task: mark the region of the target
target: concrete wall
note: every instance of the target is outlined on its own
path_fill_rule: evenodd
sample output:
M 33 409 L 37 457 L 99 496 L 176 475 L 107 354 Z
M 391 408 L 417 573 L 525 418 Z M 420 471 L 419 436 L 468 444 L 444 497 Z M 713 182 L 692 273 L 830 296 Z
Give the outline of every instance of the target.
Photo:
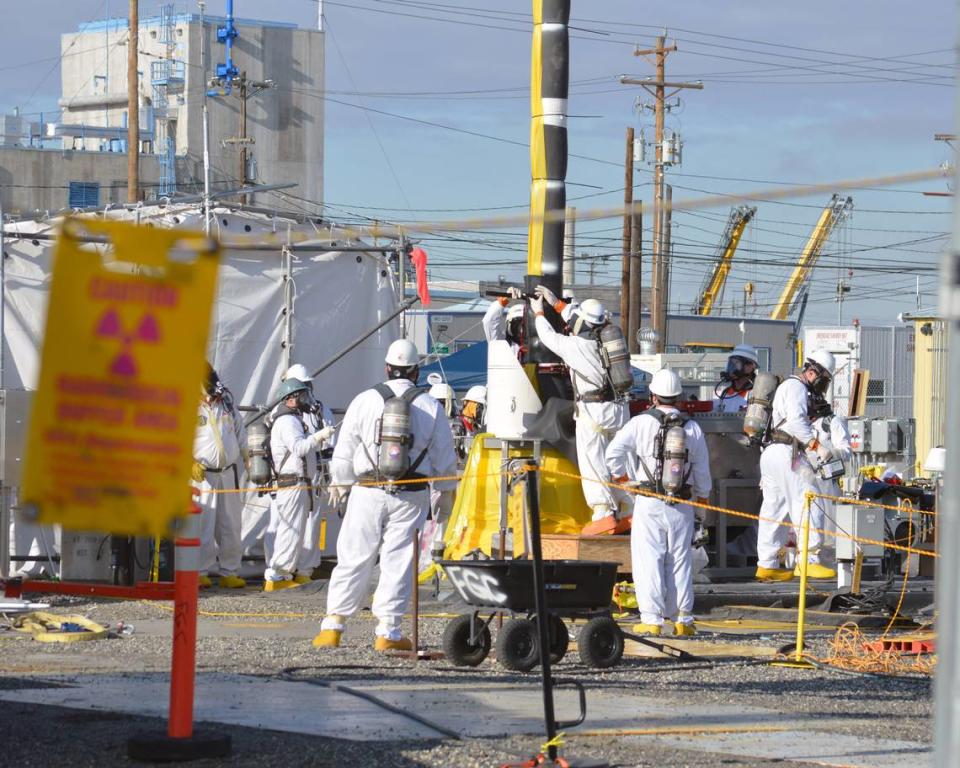
M 256 164 L 255 181 L 268 184 L 290 182 L 298 185 L 289 192 L 316 202 L 323 202 L 324 37 L 322 32 L 278 23 L 237 21 L 240 34 L 234 45 L 234 63 L 252 80 L 274 80 L 275 86 L 247 99 L 247 135 L 254 141 L 247 147 Z M 61 38 L 62 69 L 61 123 L 119 127 L 126 124 L 126 64 L 128 27 L 124 18 L 86 24 Z M 167 111 L 177 150 L 177 191 L 195 192 L 202 187 L 202 106 L 207 80 L 225 58 L 225 47 L 216 42 L 216 27 L 223 19 L 207 18 L 202 27 L 197 13 L 174 16 L 173 58 L 184 62 L 185 85 L 180 96 L 169 94 Z M 43 158 L 28 149 L 24 157 L 0 153 L 0 184 L 19 183 L 17 188 L 3 191 L 5 203 L 23 211 L 63 208 L 67 203 L 63 180 L 95 180 L 104 185 L 126 178 L 124 146 L 120 152 L 100 152 L 108 143 L 100 139 L 67 137 L 63 145 L 71 152 L 47 151 Z M 236 88 L 231 95 L 208 98 L 212 190 L 235 187 L 240 177 L 238 146 L 224 141 L 239 134 L 240 99 Z M 151 80 L 151 64 L 167 54 L 158 17 L 141 17 L 138 41 L 141 115 L 144 121 L 156 97 Z M 156 156 L 144 156 L 141 174 L 146 183 L 155 184 L 160 175 Z M 162 132 L 145 151 L 153 153 L 165 146 Z M 206 36 L 206 66 L 201 57 L 201 36 Z M 70 170 L 56 168 L 66 158 Z M 86 149 L 92 159 L 80 161 Z
M 73 181 L 96 182 L 100 184 L 100 205 L 126 202 L 127 157 L 125 153 L 116 153 L 0 147 L 0 202 L 6 214 L 31 214 L 37 211 L 58 211 L 68 206 L 69 183 Z M 142 156 L 140 163 L 141 183 L 148 197 L 156 193 L 160 172 L 156 156 Z M 178 161 L 178 175 L 184 178 L 197 175 L 196 165 L 181 157 Z M 189 192 L 198 191 L 184 185 L 181 190 Z

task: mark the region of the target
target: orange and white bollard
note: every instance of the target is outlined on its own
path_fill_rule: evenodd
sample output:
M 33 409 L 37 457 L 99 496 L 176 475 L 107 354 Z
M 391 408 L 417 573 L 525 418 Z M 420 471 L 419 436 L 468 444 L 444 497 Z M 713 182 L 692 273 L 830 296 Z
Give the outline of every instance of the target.
M 174 618 L 168 729 L 166 735 L 149 734 L 131 738 L 128 742 L 128 754 L 131 759 L 150 761 L 184 761 L 228 756 L 231 751 L 231 736 L 207 731 L 194 731 L 193 722 L 200 555 L 201 511 L 197 503 L 192 503 L 190 513 L 182 522 L 175 544 Z

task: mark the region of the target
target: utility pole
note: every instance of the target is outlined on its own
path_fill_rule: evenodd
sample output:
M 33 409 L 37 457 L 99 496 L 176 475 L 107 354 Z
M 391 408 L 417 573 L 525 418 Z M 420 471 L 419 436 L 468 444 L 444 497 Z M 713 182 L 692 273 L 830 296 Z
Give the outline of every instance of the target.
M 631 217 L 631 230 L 629 262 L 630 266 L 629 283 L 629 320 L 621 325 L 627 336 L 629 354 L 639 354 L 639 345 L 637 334 L 641 323 L 642 309 L 642 260 L 641 256 L 642 248 L 642 209 L 640 205 L 635 208 L 635 212 Z
M 621 328 L 627 335 L 630 324 L 630 295 L 631 255 L 632 251 L 631 240 L 633 192 L 633 184 L 634 170 L 633 163 L 634 127 L 628 127 L 626 131 L 626 141 L 623 228 L 620 312 Z
M 136 203 L 139 199 L 139 94 L 138 67 L 138 43 L 139 33 L 138 10 L 138 0 L 129 0 L 129 24 L 127 74 L 128 96 L 127 137 L 127 158 L 128 162 L 127 185 L 127 203 Z
M 250 81 L 247 77 L 246 71 L 242 71 L 236 81 L 237 85 L 237 93 L 240 101 L 239 114 L 238 136 L 223 140 L 225 144 L 235 144 L 239 147 L 238 160 L 238 181 L 241 188 L 254 179 L 248 179 L 247 169 L 248 161 L 248 146 L 254 144 L 255 140 L 247 136 L 247 104 L 248 100 L 262 91 L 275 85 L 272 80 L 256 81 Z M 247 194 L 240 194 L 240 203 L 247 203 Z
M 670 274 L 672 250 L 672 186 L 664 183 L 662 197 L 662 221 L 660 234 L 661 242 L 659 261 L 657 292 L 659 297 L 654 323 L 654 327 L 660 329 L 659 349 L 664 352 L 667 339 L 667 318 L 670 296 Z
M 572 288 L 576 281 L 576 208 L 569 205 L 566 209 L 564 236 L 564 247 L 562 271 L 562 280 L 564 288 Z
M 664 168 L 677 162 L 678 146 L 671 146 L 669 156 L 665 158 L 664 149 L 664 120 L 666 109 L 666 99 L 684 89 L 702 90 L 703 84 L 699 82 L 686 83 L 666 81 L 665 64 L 667 55 L 678 50 L 676 43 L 666 47 L 664 34 L 656 37 L 656 47 L 652 49 L 636 49 L 633 55 L 645 57 L 655 65 L 655 78 L 636 79 L 624 76 L 619 79 L 622 84 L 641 86 L 654 97 L 655 129 L 654 198 L 653 268 L 654 278 L 652 286 L 651 317 L 654 330 L 658 333 L 657 352 L 663 353 L 666 342 L 666 320 L 665 273 L 660 264 L 667 252 L 664 234 L 664 218 L 662 214 L 664 195 Z M 654 55 L 653 61 L 648 57 Z

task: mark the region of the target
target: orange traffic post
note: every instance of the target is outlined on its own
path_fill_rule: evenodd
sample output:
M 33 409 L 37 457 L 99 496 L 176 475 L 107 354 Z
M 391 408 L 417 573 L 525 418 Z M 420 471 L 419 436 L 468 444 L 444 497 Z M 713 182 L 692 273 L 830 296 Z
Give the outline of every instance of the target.
M 200 557 L 201 511 L 197 503 L 191 503 L 190 513 L 183 519 L 175 544 L 174 617 L 169 716 L 167 733 L 163 735 L 146 735 L 131 738 L 128 743 L 128 755 L 135 760 L 158 761 L 185 761 L 229 756 L 231 749 L 230 735 L 204 731 L 195 732 L 193 726 Z

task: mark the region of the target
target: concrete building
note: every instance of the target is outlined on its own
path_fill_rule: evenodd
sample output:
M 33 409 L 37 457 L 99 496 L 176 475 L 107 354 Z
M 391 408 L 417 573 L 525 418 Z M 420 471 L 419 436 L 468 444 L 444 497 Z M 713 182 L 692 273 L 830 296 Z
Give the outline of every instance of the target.
M 129 33 L 127 18 L 113 18 L 81 25 L 78 31 L 61 36 L 62 90 L 59 120 L 28 121 L 9 115 L 0 132 L 0 199 L 6 212 L 26 212 L 125 202 L 127 97 L 126 59 Z M 242 126 L 240 88 L 235 83 L 230 92 L 208 97 L 212 191 L 234 188 L 243 180 L 265 184 L 296 183 L 289 192 L 319 203 L 323 197 L 324 36 L 321 30 L 297 28 L 294 24 L 237 19 L 238 36 L 232 42 L 233 63 L 253 84 L 270 82 L 270 87 L 249 86 L 246 102 L 246 131 Z M 169 193 L 172 179 L 178 192 L 197 193 L 203 186 L 203 99 L 218 62 L 224 62 L 225 46 L 217 41 L 217 28 L 225 23 L 223 18 L 171 13 L 168 5 L 160 15 L 140 19 L 138 40 L 141 144 L 141 180 L 145 199 Z M 240 170 L 240 146 L 247 148 L 247 166 Z M 244 132 L 249 140 L 241 145 L 236 141 Z

